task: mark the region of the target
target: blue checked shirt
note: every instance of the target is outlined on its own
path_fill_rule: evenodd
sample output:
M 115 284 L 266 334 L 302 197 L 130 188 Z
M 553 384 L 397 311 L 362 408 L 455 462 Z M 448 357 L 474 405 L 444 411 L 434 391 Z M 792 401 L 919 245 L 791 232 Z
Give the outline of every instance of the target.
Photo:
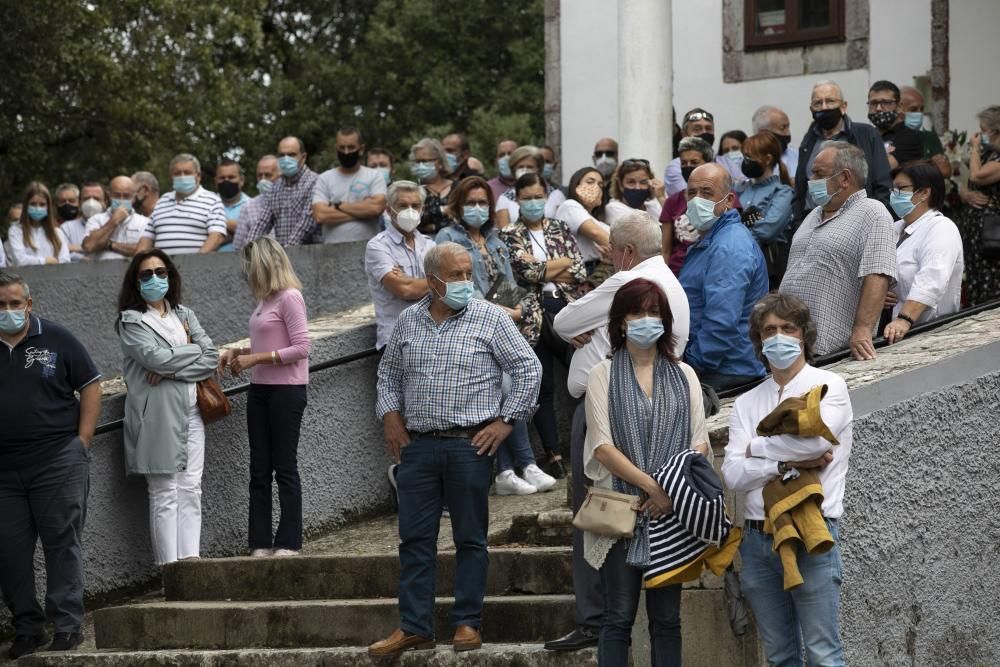
M 390 412 L 398 411 L 403 414 L 408 430 L 415 433 L 470 427 L 502 417 L 525 421 L 534 413 L 541 377 L 541 365 L 533 351 L 506 312 L 494 305 L 475 299 L 462 311 L 437 324 L 428 312 L 432 297 L 427 296 L 401 313 L 378 369 L 378 399 L 376 409 L 380 419 Z M 502 376 L 505 371 L 512 378 L 512 386 L 507 396 L 501 392 Z

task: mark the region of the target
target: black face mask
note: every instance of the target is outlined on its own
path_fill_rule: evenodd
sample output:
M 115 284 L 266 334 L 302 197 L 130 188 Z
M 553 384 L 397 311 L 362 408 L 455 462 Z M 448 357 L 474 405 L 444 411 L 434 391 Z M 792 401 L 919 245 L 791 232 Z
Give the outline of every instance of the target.
M 133 200 L 133 209 L 137 211 L 141 209 L 144 199 L 137 196 Z
M 696 167 L 694 166 L 685 166 L 681 168 L 681 172 L 686 184 L 689 179 L 691 174 Z
M 819 127 L 824 130 L 831 130 L 841 121 L 843 114 L 841 109 L 838 106 L 837 108 L 811 112 L 814 120 Z
M 627 205 L 634 209 L 641 209 L 649 196 L 650 190 L 647 188 L 622 188 L 622 195 L 624 200 Z
M 706 132 L 699 135 L 694 135 L 698 138 L 703 140 L 711 146 L 713 146 L 715 137 L 714 133 L 710 132 Z
M 73 220 L 77 218 L 79 214 L 79 207 L 71 204 L 63 204 L 57 207 L 57 211 L 60 218 L 65 221 Z
M 232 199 L 238 195 L 240 191 L 240 185 L 236 182 L 228 181 L 224 181 L 219 183 L 217 187 L 218 193 L 222 198 L 227 200 Z
M 341 166 L 347 169 L 351 169 L 358 164 L 360 157 L 360 150 L 348 153 L 337 151 L 338 161 Z
M 880 130 L 884 131 L 889 129 L 897 122 L 898 118 L 897 113 L 893 111 L 881 111 L 877 112 L 868 113 L 868 118 L 873 125 Z
M 779 135 L 775 135 L 779 142 L 781 147 L 782 153 L 786 151 L 790 143 L 791 137 L 790 135 Z
M 764 167 L 759 161 L 746 157 L 745 156 L 741 166 L 741 170 L 744 175 L 752 179 L 760 178 L 764 172 Z

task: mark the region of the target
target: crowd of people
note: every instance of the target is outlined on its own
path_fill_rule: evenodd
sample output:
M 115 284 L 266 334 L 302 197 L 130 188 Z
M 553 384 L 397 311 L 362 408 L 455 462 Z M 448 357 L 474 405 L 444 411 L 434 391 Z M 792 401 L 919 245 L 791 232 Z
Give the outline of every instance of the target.
M 920 93 L 880 80 L 868 91 L 868 124 L 850 119 L 840 86 L 823 80 L 810 91 L 813 122 L 795 147 L 786 113 L 764 105 L 749 118 L 752 132 L 726 131 L 716 146 L 714 116 L 700 107 L 684 113 L 662 179 L 648 159 L 622 156 L 611 137 L 595 143 L 592 164 L 578 168 L 562 187 L 555 150 L 502 139 L 495 149 L 496 176 L 488 180 L 462 133 L 419 140 L 408 153 L 412 180 L 396 179 L 396 156 L 383 148 L 368 149 L 358 128 L 342 127 L 335 136 L 338 166 L 317 174 L 300 139 L 286 136 L 256 166 L 257 196 L 247 196 L 242 165 L 225 159 L 215 168 L 215 192 L 203 187 L 200 160 L 181 152 L 168 164 L 172 189 L 164 194 L 149 171 L 54 189 L 32 182 L 14 208 L 0 267 L 126 259 L 117 324 L 128 391 L 124 422 L 126 470 L 147 479 L 154 560 L 158 565 L 199 556 L 205 431 L 199 386 L 217 373 L 252 371 L 246 422 L 250 444 L 248 550 L 252 556 L 294 556 L 302 547 L 302 498 L 297 466 L 298 433 L 307 402 L 309 340 L 306 302 L 285 246 L 365 241 L 364 265 L 375 313 L 379 362 L 377 410 L 393 464 L 388 472 L 399 499 L 400 629 L 369 648 L 376 657 L 433 644 L 434 563 L 440 516 L 450 513 L 457 552 L 453 621 L 455 650 L 478 649 L 487 567 L 488 494 L 521 495 L 547 491 L 572 468 L 574 513 L 583 505 L 589 487 L 642 496 L 637 533 L 621 540 L 577 530 L 572 561 L 578 628 L 545 646 L 556 651 L 598 645 L 601 665 L 624 665 L 643 576 L 652 561 L 650 535 L 673 509 L 661 472 L 681 455 L 711 455 L 705 422 L 717 392 L 757 384 L 735 402 L 723 474 L 729 488 L 748 497 L 741 552 L 745 587 L 770 662 L 782 663 L 806 651 L 815 664 L 844 664 L 837 627 L 840 555 L 836 545 L 851 438 L 851 408 L 843 379 L 810 365 L 816 357 L 848 348 L 857 360 L 875 359 L 875 337 L 899 342 L 913 326 L 1000 295 L 1000 106 L 984 109 L 972 141 L 967 180 L 948 197 L 953 169 L 933 131 L 926 130 Z M 26 520 L 4 525 L 0 540 L 0 581 L 18 632 L 11 656 L 27 654 L 48 640 L 29 572 L 36 537 L 41 537 L 49 564 L 48 616 L 55 625 L 56 650 L 79 644 L 83 586 L 80 535 L 85 511 L 88 452 L 99 409 L 98 373 L 81 345 L 59 325 L 33 315 L 29 287 L 21 277 L 0 273 L 0 336 L 11 352 L 0 383 L 17 399 L 2 406 L 9 433 L 0 452 L 0 512 Z M 219 350 L 182 299 L 182 282 L 172 255 L 240 252 L 255 308 L 249 322 L 250 348 Z M 818 477 L 831 550 L 798 556 L 806 584 L 786 591 L 766 512 L 767 483 L 800 474 Z M 680 579 L 667 577 L 647 600 L 654 665 L 680 664 Z M 790 396 L 802 396 L 825 385 L 818 415 L 830 437 L 802 434 L 760 435 L 759 426 Z M 555 415 L 557 366 L 567 367 L 567 392 L 578 401 L 565 453 Z M 277 482 L 281 515 L 276 534 L 272 529 L 271 480 Z M 59 486 L 59 503 L 33 502 Z M 537 460 L 529 425 L 542 446 Z

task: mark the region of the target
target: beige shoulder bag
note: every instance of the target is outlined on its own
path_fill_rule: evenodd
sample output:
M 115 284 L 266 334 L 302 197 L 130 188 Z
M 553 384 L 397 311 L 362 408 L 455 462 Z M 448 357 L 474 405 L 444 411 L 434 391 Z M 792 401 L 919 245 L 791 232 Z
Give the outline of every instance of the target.
M 633 536 L 640 502 L 640 497 L 599 488 L 591 487 L 580 509 L 573 520 L 573 527 L 599 535 L 616 538 L 629 538 Z

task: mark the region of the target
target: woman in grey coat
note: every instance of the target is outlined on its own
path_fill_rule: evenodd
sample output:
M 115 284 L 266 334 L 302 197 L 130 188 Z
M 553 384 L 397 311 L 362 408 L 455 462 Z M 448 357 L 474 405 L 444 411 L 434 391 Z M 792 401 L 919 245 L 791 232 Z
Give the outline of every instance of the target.
M 127 473 L 146 476 L 150 509 L 150 531 L 155 560 L 158 565 L 199 556 L 201 524 L 201 481 L 204 459 L 204 427 L 196 402 L 196 383 L 211 376 L 216 370 L 218 351 L 191 310 L 181 305 L 181 278 L 169 257 L 159 249 L 137 253 L 128 267 L 119 296 L 120 315 L 116 326 L 124 356 L 124 377 L 127 387 L 124 422 L 124 448 Z

